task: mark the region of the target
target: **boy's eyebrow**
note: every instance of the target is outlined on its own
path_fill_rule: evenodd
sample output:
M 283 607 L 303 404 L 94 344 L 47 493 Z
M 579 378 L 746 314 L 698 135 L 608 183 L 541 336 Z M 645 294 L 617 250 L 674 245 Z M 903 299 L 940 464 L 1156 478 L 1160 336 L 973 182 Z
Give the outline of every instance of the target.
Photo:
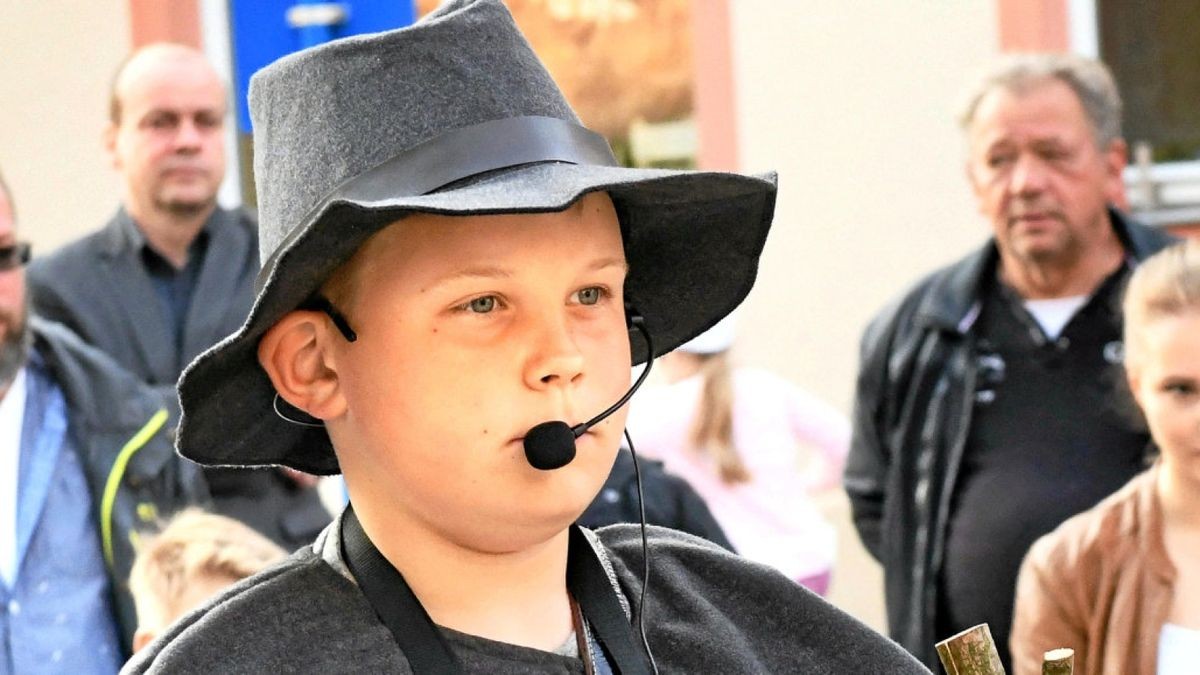
M 614 256 L 615 257 L 602 258 L 595 261 L 588 266 L 588 271 L 596 271 L 610 267 L 619 267 L 628 272 L 628 264 L 625 258 Z
M 513 276 L 512 270 L 496 266 L 481 265 L 467 267 L 434 279 L 428 286 L 430 288 L 462 279 L 505 279 Z M 623 257 L 614 256 L 598 259 L 587 265 L 587 271 L 597 271 L 613 267 L 618 267 L 627 272 L 628 264 Z
M 507 278 L 512 276 L 512 271 L 508 269 L 496 266 L 479 265 L 463 268 L 434 279 L 431 285 L 438 285 L 464 278 L 486 278 L 490 279 L 501 278 Z

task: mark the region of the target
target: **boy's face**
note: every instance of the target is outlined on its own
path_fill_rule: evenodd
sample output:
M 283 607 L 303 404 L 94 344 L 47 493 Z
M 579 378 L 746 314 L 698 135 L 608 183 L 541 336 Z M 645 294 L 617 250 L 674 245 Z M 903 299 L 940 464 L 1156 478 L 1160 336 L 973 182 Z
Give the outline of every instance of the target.
M 357 252 L 349 266 L 345 297 L 334 297 L 359 336 L 357 342 L 334 341 L 332 357 L 346 413 L 326 421 L 354 502 L 385 510 L 394 523 L 427 529 L 462 546 L 491 553 L 518 550 L 558 533 L 590 503 L 612 467 L 626 415 L 623 409 L 578 439 L 576 460 L 555 471 L 534 470 L 524 457 L 522 439 L 531 427 L 548 420 L 562 420 L 572 425 L 591 418 L 612 404 L 629 387 L 631 358 L 622 300 L 626 265 L 616 213 L 608 196 L 599 192 L 561 213 L 453 217 L 419 214 L 406 218 L 378 233 Z

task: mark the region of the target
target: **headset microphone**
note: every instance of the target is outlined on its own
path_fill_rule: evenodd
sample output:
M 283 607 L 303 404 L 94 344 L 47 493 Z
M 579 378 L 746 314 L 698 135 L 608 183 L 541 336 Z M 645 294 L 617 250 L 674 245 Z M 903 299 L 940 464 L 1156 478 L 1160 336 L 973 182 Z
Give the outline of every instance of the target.
M 524 448 L 527 460 L 531 466 L 540 470 L 553 470 L 565 466 L 574 459 L 576 452 L 575 440 L 597 424 L 610 416 L 627 403 L 648 376 L 654 355 L 651 337 L 644 324 L 644 319 L 630 305 L 626 305 L 627 320 L 630 327 L 641 332 L 647 344 L 647 355 L 646 366 L 633 385 L 617 402 L 595 417 L 572 427 L 562 421 L 551 421 L 540 423 L 529 430 L 524 439 Z

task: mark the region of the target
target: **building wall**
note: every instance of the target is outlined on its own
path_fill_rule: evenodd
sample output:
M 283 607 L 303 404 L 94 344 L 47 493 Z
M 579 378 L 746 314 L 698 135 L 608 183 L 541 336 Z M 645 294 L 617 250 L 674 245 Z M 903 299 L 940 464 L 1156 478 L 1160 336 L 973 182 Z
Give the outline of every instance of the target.
M 953 116 L 959 93 L 972 72 L 998 51 L 995 4 L 990 0 L 915 0 L 904 3 L 738 0 L 730 3 L 740 168 L 751 171 L 778 170 L 780 187 L 775 222 L 762 263 L 758 284 L 745 304 L 739 339 L 740 360 L 774 369 L 850 413 L 859 336 L 868 319 L 888 301 L 923 274 L 981 244 L 988 227 L 976 215 L 963 171 L 965 151 Z M 834 602 L 880 629 L 884 626 L 880 572 L 858 543 L 849 522 L 845 497 L 838 493 L 827 496 L 825 507 L 840 525 L 841 555 L 831 591 Z
M 0 88 L 5 101 L 0 107 L 0 166 L 15 195 L 21 235 L 33 241 L 35 254 L 46 251 L 100 224 L 115 208 L 117 183 L 101 145 L 107 113 L 107 93 L 110 77 L 128 49 L 130 24 L 126 0 L 40 0 L 33 2 L 14 0 L 4 3 L 0 25 Z

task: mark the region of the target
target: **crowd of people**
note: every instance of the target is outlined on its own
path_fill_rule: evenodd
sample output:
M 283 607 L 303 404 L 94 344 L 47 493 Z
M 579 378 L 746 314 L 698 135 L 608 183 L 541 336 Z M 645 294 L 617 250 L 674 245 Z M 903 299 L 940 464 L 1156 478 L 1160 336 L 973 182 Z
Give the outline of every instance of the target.
M 775 176 L 620 167 L 603 139 L 583 127 L 499 0 L 451 0 L 410 28 L 336 41 L 291 55 L 257 73 L 251 87 L 258 216 L 218 207 L 228 92 L 213 67 L 194 48 L 156 43 L 132 53 L 113 78 L 105 147 L 121 182 L 120 207 L 103 228 L 44 256 L 18 237 L 16 198 L 0 178 L 0 624 L 5 648 L 0 673 L 285 672 L 938 672 L 937 641 L 986 622 L 1010 673 L 1040 673 L 1044 651 L 1074 648 L 1076 672 L 1179 674 L 1200 662 L 1200 241 L 1179 242 L 1123 213 L 1121 96 L 1102 63 L 1068 55 L 1006 56 L 973 84 L 960 120 L 967 143 L 967 178 L 992 235 L 980 249 L 918 281 L 865 328 L 852 418 L 777 375 L 735 362 L 736 308 L 749 294 L 774 210 Z M 863 545 L 884 567 L 888 638 L 822 599 L 837 576 L 835 531 L 815 504 L 821 492 L 845 488 Z M 317 494 L 319 476 L 341 474 L 349 503 L 332 514 Z

